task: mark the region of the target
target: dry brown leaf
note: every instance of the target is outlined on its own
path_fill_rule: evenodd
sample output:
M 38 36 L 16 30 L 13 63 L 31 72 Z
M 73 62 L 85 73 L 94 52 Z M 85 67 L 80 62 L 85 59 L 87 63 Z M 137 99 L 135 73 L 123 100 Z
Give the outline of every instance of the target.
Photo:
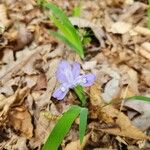
M 112 134 L 126 137 L 134 139 L 150 139 L 150 137 L 145 135 L 144 133 L 134 126 L 132 124 L 128 117 L 118 110 L 114 108 L 112 107 L 114 106 L 109 105 L 107 106 L 102 108 L 99 113 L 100 115 L 100 119 L 101 119 L 107 123 L 111 123 L 115 125 L 117 127 L 110 128 L 100 129 L 101 131 L 106 132 L 110 134 Z
M 4 32 L 5 28 L 7 28 L 10 24 L 10 20 L 8 20 L 7 14 L 7 10 L 5 5 L 4 4 L 0 4 L 0 34 Z
M 93 106 L 97 106 L 101 107 L 105 104 L 104 103 L 101 97 L 101 91 L 100 93 L 101 89 L 100 86 L 98 84 L 94 84 L 94 85 L 90 87 L 90 101 Z
M 129 79 L 128 84 L 132 91 L 134 91 L 134 94 L 135 92 L 137 96 L 139 94 L 138 85 L 138 75 L 136 71 L 131 68 L 129 68 L 129 71 L 128 69 L 127 73 L 129 77 Z
M 149 61 L 150 61 L 150 52 L 149 52 L 146 50 L 142 48 L 140 48 L 139 53 L 145 58 Z
M 142 34 L 140 35 L 150 36 L 150 30 L 147 28 L 139 26 L 137 26 L 134 28 L 134 32 L 135 31 L 140 34 Z
M 57 82 L 55 74 L 57 68 L 58 62 L 61 60 L 57 58 L 55 59 L 54 59 L 50 62 L 48 72 L 47 70 L 46 77 L 48 81 L 47 84 L 47 89 L 44 94 L 40 96 L 37 100 L 37 104 L 40 109 L 44 106 L 49 104 L 50 103 L 51 103 L 50 99 L 53 91 L 56 86 L 56 82 Z
M 20 70 L 22 70 L 28 74 L 32 73 L 33 70 L 34 72 L 33 67 L 32 65 L 26 67 L 26 65 L 30 62 L 32 62 L 38 58 L 36 57 L 40 57 L 40 54 L 43 53 L 48 50 L 51 49 L 50 44 L 46 44 L 46 45 L 39 46 L 30 50 L 30 54 L 29 52 L 25 57 L 24 59 L 24 55 L 20 58 L 19 59 L 19 60 L 11 64 L 10 63 L 10 68 L 9 66 L 6 72 L 4 72 L 4 74 L 0 76 L 0 86 L 1 86 L 12 78 L 12 76 L 17 74 Z
M 16 39 L 17 37 L 16 41 L 17 39 L 17 43 L 14 48 L 15 52 L 16 50 L 20 50 L 23 49 L 27 44 L 28 46 L 29 42 L 30 44 L 33 39 L 33 36 L 32 35 L 27 29 L 25 25 L 26 24 L 19 24 L 19 28 L 18 33 Z
M 150 42 L 145 42 L 140 46 L 143 48 L 149 52 L 150 52 Z
M 37 91 L 39 90 L 46 89 L 47 85 L 47 79 L 45 74 L 44 73 L 40 73 L 42 74 L 38 75 L 37 82 L 36 83 L 36 87 L 35 85 L 34 90 L 38 90 Z
M 143 5 L 144 4 L 139 2 L 135 2 L 131 5 L 129 5 L 124 9 L 124 13 L 122 13 L 119 17 L 119 21 L 127 21 L 133 16 L 134 18 L 133 14 L 138 10 L 141 8 L 144 8 L 142 9 L 147 8 Z
M 120 34 L 124 34 L 128 32 L 129 32 L 132 27 L 133 26 L 129 23 L 123 22 L 119 21 L 121 22 L 116 22 L 112 24 L 111 25 L 110 32 Z
M 28 138 L 31 138 L 33 135 L 33 127 L 32 123 L 31 116 L 26 107 L 24 106 L 18 106 L 20 107 L 15 107 L 10 111 L 9 116 L 9 123 L 15 130 L 19 131 L 25 136 Z
M 1 109 L 0 114 L 0 118 L 1 122 L 0 127 L 2 124 L 4 119 L 4 122 L 7 117 L 8 113 L 12 106 L 15 106 L 17 103 L 17 105 L 21 104 L 25 97 L 26 97 L 29 90 L 29 89 L 25 87 L 25 88 L 22 89 L 18 89 L 15 93 L 15 94 L 7 98 L 1 99 L 0 102 L 0 111 Z
M 83 150 L 86 144 L 90 137 L 90 133 L 85 136 L 84 137 L 83 142 L 84 143 L 80 144 L 80 140 L 73 141 L 68 144 L 67 145 L 64 149 L 65 150 Z
M 35 134 L 34 138 L 30 141 L 31 146 L 32 144 L 32 149 L 35 149 L 36 147 L 40 147 L 42 142 L 43 144 L 45 139 L 46 140 L 49 135 L 49 134 L 53 128 L 55 124 L 55 122 L 49 121 L 50 120 L 46 118 L 43 114 L 43 113 L 42 111 L 39 115 L 39 118 L 34 118 L 35 120 L 36 125 L 36 129 L 34 130 Z
M 16 134 L 12 132 L 11 134 L 11 138 L 9 140 L 5 141 L 0 144 L 0 149 L 15 150 L 13 149 L 22 150 L 28 150 L 26 143 L 27 143 L 27 139 L 26 138 L 21 136 L 18 138 L 18 134 L 17 136 Z
M 82 66 L 83 69 L 86 70 L 91 70 L 95 68 L 97 64 L 97 61 L 95 60 L 90 60 L 92 61 L 85 62 Z
M 110 101 L 118 97 L 120 91 L 119 80 L 114 78 L 115 79 L 112 79 L 108 82 L 107 83 L 104 88 L 104 93 L 102 93 L 102 96 L 105 102 L 107 103 L 112 102 Z
M 148 102 L 136 100 L 132 99 L 134 100 L 129 100 L 124 103 L 124 106 L 126 106 L 130 108 L 135 110 L 136 112 L 134 112 L 128 111 L 128 115 L 131 116 L 132 122 L 133 126 L 134 125 L 143 131 L 147 130 L 150 126 L 150 108 L 149 110 L 150 106 L 150 103 Z M 138 113 L 142 114 L 134 118 L 135 115 L 137 115 L 137 111 Z M 134 116 L 132 116 L 132 113 L 134 113 Z

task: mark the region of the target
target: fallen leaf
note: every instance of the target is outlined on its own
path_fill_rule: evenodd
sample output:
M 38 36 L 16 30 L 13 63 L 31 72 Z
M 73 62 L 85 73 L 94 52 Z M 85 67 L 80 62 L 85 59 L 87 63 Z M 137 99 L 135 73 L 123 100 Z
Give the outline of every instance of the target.
M 124 114 L 118 110 L 114 108 L 112 107 L 114 106 L 109 105 L 107 106 L 102 108 L 99 113 L 100 117 L 104 122 L 113 124 L 115 124 L 113 125 L 117 127 L 110 128 L 100 129 L 101 131 L 111 134 L 122 136 L 134 139 L 150 139 L 150 137 L 145 135 L 141 130 L 132 125 L 132 124 L 128 117 Z
M 101 97 L 101 91 L 100 93 L 101 90 L 100 85 L 96 84 L 95 84 L 91 86 L 90 89 L 90 101 L 93 106 L 97 106 L 102 107 L 104 104 L 104 102 Z
M 34 88 L 34 90 L 38 90 L 37 91 L 39 90 L 46 89 L 47 85 L 47 79 L 45 74 L 43 73 L 41 73 L 40 75 L 39 73 L 36 84 Z
M 14 93 L 15 94 L 7 98 L 5 98 L 0 100 L 0 111 L 1 109 L 0 114 L 0 121 L 1 119 L 0 127 L 3 123 L 3 119 L 4 120 L 4 122 L 7 117 L 8 113 L 12 106 L 15 106 L 16 104 L 19 105 L 24 99 L 26 97 L 29 90 L 26 86 L 25 88 L 21 89 L 19 89 Z
M 8 117 L 9 119 L 9 123 L 16 131 L 20 131 L 22 134 L 23 135 L 29 139 L 30 138 L 33 136 L 33 128 L 31 116 L 26 107 L 24 106 L 18 106 L 20 107 L 15 107 L 12 109 L 11 110 Z
M 34 118 L 36 125 L 36 127 L 34 131 L 35 134 L 33 139 L 30 140 L 30 144 L 32 145 L 32 149 L 35 149 L 36 147 L 40 147 L 42 142 L 43 144 L 44 142 L 44 140 L 48 138 L 47 137 L 53 128 L 55 124 L 55 122 L 50 121 L 43 115 L 43 111 L 42 113 L 41 111 L 37 119 L 36 117 Z
M 19 26 L 18 33 L 16 39 L 17 37 L 16 41 L 17 39 L 17 43 L 14 48 L 15 51 L 23 49 L 24 47 L 30 43 L 32 43 L 30 42 L 34 39 L 33 38 L 32 34 L 28 31 L 25 25 L 26 24 L 19 24 Z
M 85 62 L 82 66 L 83 69 L 86 70 L 91 70 L 95 68 L 97 64 L 97 61 L 96 60 L 92 60 L 92 61 Z
M 112 100 L 116 98 L 117 98 L 118 95 L 120 91 L 119 80 L 117 79 L 112 79 L 105 85 L 104 89 L 104 93 L 102 93 L 103 100 L 107 103 L 108 103 Z
M 150 103 L 148 102 L 136 100 L 132 99 L 134 100 L 129 100 L 125 101 L 124 106 L 128 106 L 127 107 L 132 109 L 136 111 L 135 113 L 134 111 L 134 116 L 131 116 L 131 114 L 133 112 L 129 111 L 128 110 L 128 115 L 132 117 L 130 119 L 132 120 L 132 124 L 137 127 L 143 131 L 147 130 L 150 126 L 150 108 L 149 110 L 150 106 Z M 141 115 L 136 116 L 137 114 L 137 112 L 141 114 Z M 135 116 L 137 117 L 134 117 Z
M 6 29 L 10 24 L 10 20 L 8 20 L 7 13 L 7 9 L 5 5 L 4 4 L 0 4 L 0 34 L 4 32 L 5 31 L 5 27 Z
M 111 25 L 110 32 L 114 33 L 117 34 L 115 33 L 120 34 L 124 34 L 128 32 L 129 32 L 132 27 L 133 26 L 129 23 L 123 22 L 119 21 L 121 22 L 116 22 Z
M 63 149 L 66 150 L 83 150 L 86 144 L 90 137 L 90 133 L 85 136 L 84 137 L 82 144 L 80 144 L 80 140 L 73 141 L 67 144 L 65 148 Z

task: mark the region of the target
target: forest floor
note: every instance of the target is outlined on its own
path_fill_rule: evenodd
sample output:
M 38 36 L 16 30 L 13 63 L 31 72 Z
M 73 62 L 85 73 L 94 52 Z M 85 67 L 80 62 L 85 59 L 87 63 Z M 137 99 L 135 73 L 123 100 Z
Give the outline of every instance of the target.
M 78 150 L 82 149 L 89 150 L 116 149 L 114 150 L 150 149 L 149 137 L 150 117 L 150 103 L 138 100 L 126 101 L 125 99 L 132 96 L 139 95 L 150 97 L 150 29 L 147 28 L 147 10 L 148 6 L 147 1 L 125 0 L 82 0 L 80 4 L 81 13 L 76 17 L 72 15 L 73 9 L 79 4 L 79 0 L 49 0 L 64 10 L 72 23 L 77 28 L 81 29 L 81 32 L 87 34 L 88 38 L 84 37 L 86 41 L 84 46 L 85 56 L 83 60 L 64 43 L 48 33 L 48 29 L 53 30 L 57 29 L 48 17 L 48 11 L 37 5 L 36 1 L 32 0 L 1 0 L 0 5 L 0 100 L 0 149 L 9 150 L 40 150 L 49 134 L 55 125 L 57 120 L 56 116 L 60 116 L 71 104 L 79 104 L 79 100 L 73 91 L 69 91 L 66 97 L 61 101 L 56 100 L 52 95 L 59 85 L 55 74 L 59 63 L 62 59 L 71 62 L 80 62 L 82 73 L 92 73 L 96 75 L 96 81 L 92 86 L 85 89 L 89 96 L 87 103 L 87 107 L 89 111 L 87 128 L 83 143 L 80 146 L 78 126 L 79 123 L 78 118 L 61 144 L 60 149 L 65 150 Z M 42 114 L 49 113 L 49 118 Z

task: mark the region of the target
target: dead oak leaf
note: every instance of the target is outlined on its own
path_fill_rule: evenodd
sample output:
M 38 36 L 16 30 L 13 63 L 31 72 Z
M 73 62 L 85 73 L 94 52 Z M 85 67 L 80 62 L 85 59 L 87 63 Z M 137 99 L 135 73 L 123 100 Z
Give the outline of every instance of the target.
M 11 109 L 11 107 L 16 105 L 17 103 L 17 105 L 22 103 L 22 102 L 26 96 L 28 92 L 29 89 L 26 87 L 22 89 L 19 89 L 11 96 L 7 98 L 4 98 L 0 99 L 0 111 L 1 109 L 0 114 L 0 119 L 1 123 L 0 121 L 0 126 L 4 124 L 3 123 L 7 117 L 8 114 L 10 109 Z
M 25 106 L 18 106 L 20 107 L 16 107 L 11 110 L 9 114 L 9 123 L 15 130 L 19 131 L 25 136 L 28 138 L 31 138 L 33 135 L 33 127 L 31 119 L 31 115 L 30 114 Z
M 102 108 L 99 113 L 100 115 L 100 120 L 101 118 L 104 122 L 109 123 L 110 123 L 110 119 L 111 119 L 111 123 L 116 125 L 118 127 L 112 128 L 99 129 L 102 130 L 100 131 L 106 132 L 110 134 L 112 134 L 126 137 L 134 139 L 150 139 L 150 137 L 145 135 L 144 133 L 134 126 L 132 124 L 128 117 L 124 114 L 118 110 L 114 108 L 112 107 L 114 106 L 108 105 L 107 106 Z

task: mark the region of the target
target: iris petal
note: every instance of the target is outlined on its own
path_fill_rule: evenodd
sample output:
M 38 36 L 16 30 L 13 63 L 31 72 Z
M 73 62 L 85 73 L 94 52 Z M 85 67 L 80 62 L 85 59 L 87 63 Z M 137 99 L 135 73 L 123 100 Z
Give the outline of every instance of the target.
M 57 99 L 60 100 L 64 99 L 64 98 L 69 90 L 68 88 L 62 85 L 53 93 L 53 95 L 52 96 Z
M 66 61 L 64 60 L 60 62 L 56 73 L 57 78 L 60 83 L 69 83 L 73 81 L 73 77 L 71 65 Z
M 88 74 L 84 75 L 81 75 L 77 78 L 76 83 L 77 84 L 78 84 L 85 87 L 91 86 L 94 82 L 96 78 L 97 77 L 93 74 Z
M 74 64 L 73 62 L 72 68 L 72 72 L 74 80 L 75 79 L 79 76 L 80 72 L 80 68 L 81 70 L 80 65 L 80 64 L 75 62 Z

